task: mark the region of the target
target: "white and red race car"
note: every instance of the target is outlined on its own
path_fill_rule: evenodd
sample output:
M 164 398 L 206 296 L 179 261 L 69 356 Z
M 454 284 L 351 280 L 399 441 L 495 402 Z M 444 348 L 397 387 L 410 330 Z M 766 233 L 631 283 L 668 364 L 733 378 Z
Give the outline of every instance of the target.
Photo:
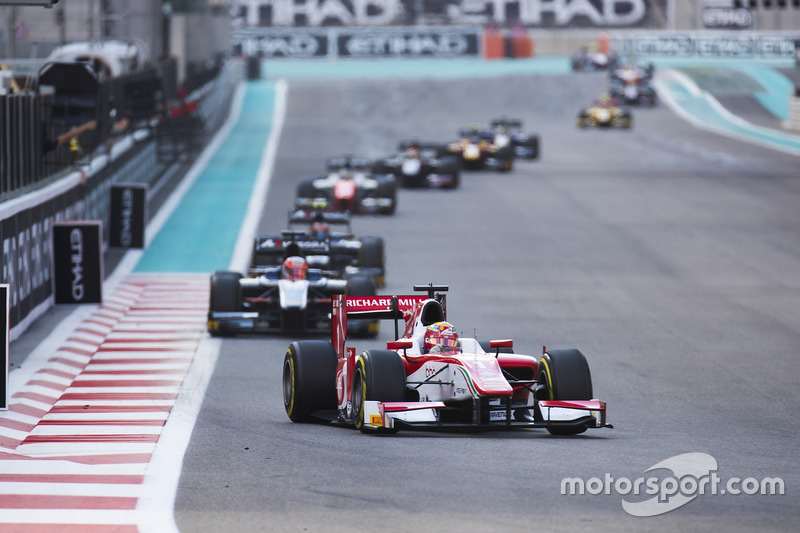
M 589 428 L 612 427 L 606 420 L 606 403 L 594 398 L 590 372 L 585 357 L 577 349 L 543 351 L 542 358 L 514 353 L 512 340 L 494 340 L 482 343 L 473 338 L 459 338 L 456 348 L 425 352 L 422 340 L 429 325 L 446 321 L 446 298 L 440 291 L 447 291 L 447 285 L 414 285 L 415 291 L 428 291 L 427 295 L 356 297 L 337 295 L 332 296 L 332 342 L 321 340 L 294 341 L 286 352 L 282 376 L 284 405 L 289 418 L 296 423 L 320 418 L 356 427 L 365 432 L 393 432 L 403 428 L 431 430 L 461 428 L 507 429 L 516 428 L 544 428 L 556 435 L 577 435 Z M 393 318 L 396 341 L 389 341 L 385 349 L 372 349 L 358 353 L 354 347 L 346 346 L 347 318 Z M 405 321 L 405 331 L 400 337 L 398 325 L 400 319 Z

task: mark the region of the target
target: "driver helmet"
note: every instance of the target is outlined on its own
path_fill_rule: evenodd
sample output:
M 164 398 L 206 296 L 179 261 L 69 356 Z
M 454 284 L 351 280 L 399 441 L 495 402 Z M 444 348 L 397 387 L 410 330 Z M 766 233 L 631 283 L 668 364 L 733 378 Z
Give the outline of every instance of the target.
M 325 222 L 313 222 L 310 227 L 309 232 L 310 236 L 317 239 L 326 239 L 329 235 L 329 225 Z
M 456 351 L 458 342 L 458 336 L 454 327 L 450 323 L 442 321 L 443 322 L 436 322 L 427 326 L 424 336 L 424 350 L 426 354 L 437 348 L 435 351 Z
M 303 280 L 307 278 L 308 266 L 306 261 L 304 258 L 297 256 L 292 256 L 284 259 L 281 269 L 282 278 L 291 281 Z
M 317 213 L 315 216 L 313 221 L 309 228 L 309 236 L 313 238 L 320 239 L 325 239 L 329 237 L 330 233 L 330 229 L 329 224 L 325 222 L 324 217 L 321 213 Z

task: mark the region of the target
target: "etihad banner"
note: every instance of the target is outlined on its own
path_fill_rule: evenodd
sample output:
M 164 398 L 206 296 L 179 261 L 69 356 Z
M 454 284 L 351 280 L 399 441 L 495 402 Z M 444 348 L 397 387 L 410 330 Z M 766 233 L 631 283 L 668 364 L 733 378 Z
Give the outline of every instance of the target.
M 114 247 L 141 249 L 145 247 L 145 229 L 148 217 L 147 212 L 147 185 L 135 183 L 118 183 L 111 186 L 109 234 L 109 246 Z
M 698 33 L 655 33 L 612 36 L 612 49 L 619 54 L 630 54 L 652 56 L 721 58 L 749 58 L 792 59 L 795 53 L 795 43 L 793 35 L 783 34 L 771 34 L 760 32 L 752 32 L 720 33 L 716 32 Z
M 103 269 L 103 248 L 102 225 L 100 221 L 71 221 L 54 223 L 52 229 L 53 291 L 55 304 L 93 304 L 102 303 Z
M 75 187 L 30 207 L 19 209 L 11 209 L 13 202 L 0 205 L 0 239 L 2 243 L 3 264 L 1 282 L 9 285 L 10 314 L 9 321 L 12 329 L 17 325 L 39 306 L 46 305 L 52 294 L 51 229 L 56 221 L 82 218 L 86 210 L 82 187 Z M 6 207 L 10 212 L 3 212 Z
M 341 57 L 444 57 L 477 56 L 480 52 L 480 35 L 482 30 L 478 27 L 442 27 L 438 28 L 394 28 L 377 31 L 373 29 L 344 28 L 295 30 L 262 28 L 236 31 L 233 35 L 234 46 L 244 54 L 270 58 L 275 57 L 309 58 L 320 57 L 334 58 Z
M 527 27 L 546 28 L 644 28 L 663 29 L 668 27 L 668 0 L 233 0 L 232 4 L 236 27 L 260 27 L 405 26 L 430 25 L 484 25 L 489 23 L 507 25 L 518 22 Z

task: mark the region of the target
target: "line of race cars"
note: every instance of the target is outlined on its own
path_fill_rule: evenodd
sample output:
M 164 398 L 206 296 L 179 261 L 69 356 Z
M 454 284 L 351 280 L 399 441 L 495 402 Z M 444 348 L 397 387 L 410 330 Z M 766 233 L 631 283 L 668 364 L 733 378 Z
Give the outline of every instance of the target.
M 573 70 L 594 70 L 607 69 L 609 74 L 609 86 L 608 91 L 595 100 L 592 105 L 581 109 L 576 119 L 576 123 L 579 128 L 593 127 L 630 129 L 633 125 L 632 113 L 627 106 L 638 105 L 653 107 L 657 102 L 657 95 L 652 83 L 654 64 L 640 62 L 634 57 L 621 57 L 614 55 L 609 56 L 596 51 L 585 50 L 573 57 Z
M 482 129 L 475 125 L 460 131 L 458 140 L 448 143 L 422 143 L 414 139 L 400 142 L 397 153 L 375 160 L 350 155 L 336 156 L 326 160 L 326 174 L 301 180 L 298 184 L 294 205 L 289 214 L 288 228 L 279 233 L 258 235 L 255 240 L 248 272 L 218 271 L 212 274 L 207 330 L 213 335 L 232 335 L 249 332 L 271 333 L 284 332 L 323 333 L 331 331 L 330 304 L 332 295 L 345 293 L 352 296 L 371 296 L 385 284 L 385 242 L 380 236 L 356 237 L 351 230 L 352 214 L 393 215 L 397 209 L 399 187 L 428 187 L 454 189 L 459 186 L 461 169 L 491 169 L 510 171 L 516 158 L 535 159 L 539 157 L 539 135 L 523 133 L 521 120 L 503 118 L 492 120 L 489 128 Z M 370 337 L 378 333 L 378 322 L 353 320 L 349 324 L 349 333 Z M 333 226 L 344 227 L 343 231 L 331 231 Z
M 212 336 L 229 336 L 244 332 L 297 334 L 302 339 L 291 343 L 285 354 L 281 379 L 285 411 L 292 422 L 319 420 L 355 427 L 363 432 L 392 433 L 402 429 L 489 429 L 544 428 L 554 435 L 576 435 L 590 428 L 608 427 L 605 402 L 595 399 L 588 362 L 579 350 L 543 350 L 542 357 L 514 353 L 512 339 L 483 341 L 459 336 L 447 319 L 446 285 L 416 285 L 413 290 L 427 295 L 377 295 L 386 280 L 385 241 L 379 236 L 356 237 L 350 229 L 353 214 L 392 215 L 397 210 L 398 187 L 458 188 L 462 169 L 512 170 L 516 158 L 535 159 L 540 156 L 539 135 L 524 134 L 519 120 L 496 119 L 484 130 L 475 125 L 460 131 L 458 140 L 448 143 L 401 141 L 397 153 L 374 161 L 347 155 L 327 160 L 327 174 L 300 181 L 285 231 L 255 237 L 248 273 L 221 271 L 212 273 L 207 329 Z M 382 319 L 394 321 L 394 339 L 379 348 L 359 352 L 347 342 L 351 337 L 374 338 Z M 329 334 L 330 340 L 312 338 L 316 334 Z M 344 231 L 332 231 L 333 226 L 344 226 Z

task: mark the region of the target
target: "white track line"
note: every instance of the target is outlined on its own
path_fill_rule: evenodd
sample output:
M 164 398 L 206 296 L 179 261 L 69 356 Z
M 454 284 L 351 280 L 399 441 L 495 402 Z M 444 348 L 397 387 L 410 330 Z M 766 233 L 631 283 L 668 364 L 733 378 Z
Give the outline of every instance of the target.
M 174 508 L 184 455 L 209 382 L 217 360 L 221 344 L 220 340 L 207 337 L 201 340 L 193 365 L 186 378 L 151 459 L 144 482 L 146 489 L 136 505 L 142 519 L 138 524 L 140 533 L 179 533 L 174 516 Z M 247 212 L 235 246 L 230 268 L 236 270 L 243 270 L 246 266 L 257 226 L 266 198 L 286 109 L 287 83 L 282 80 L 277 83 L 272 126 L 262 159 Z

